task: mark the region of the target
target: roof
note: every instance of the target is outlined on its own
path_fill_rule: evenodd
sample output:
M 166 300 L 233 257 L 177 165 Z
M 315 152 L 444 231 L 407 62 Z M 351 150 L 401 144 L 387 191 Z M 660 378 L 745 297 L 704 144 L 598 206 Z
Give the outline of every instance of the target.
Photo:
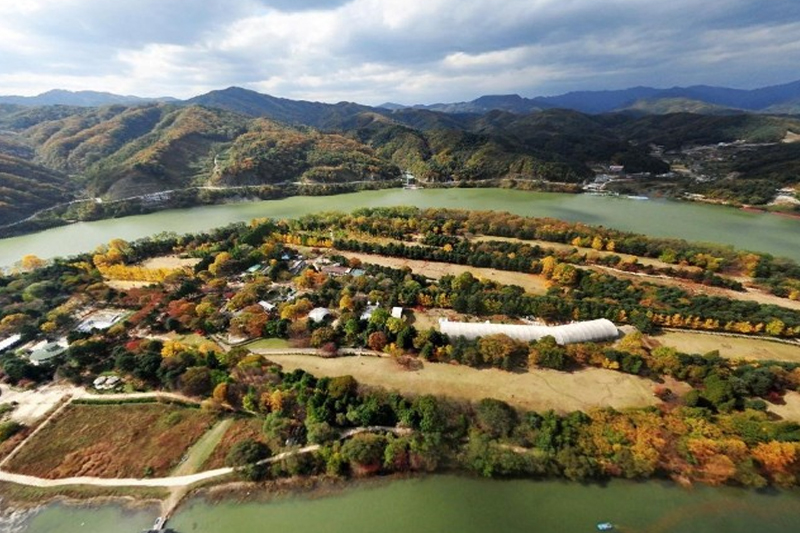
M 402 318 L 403 311 L 403 307 L 392 307 L 391 314 L 392 318 Z
M 326 317 L 331 314 L 327 308 L 320 307 L 312 309 L 309 313 L 309 318 L 315 322 L 321 322 Z
M 0 341 L 0 352 L 1 352 L 15 345 L 21 340 L 22 336 L 18 333 Z
M 454 337 L 461 336 L 470 339 L 496 334 L 505 334 L 515 339 L 527 342 L 538 340 L 546 336 L 553 336 L 557 343 L 562 345 L 566 344 L 606 340 L 616 338 L 618 334 L 617 327 L 610 321 L 606 319 L 598 319 L 589 321 L 579 322 L 555 326 L 521 325 L 486 323 L 451 322 L 447 320 L 440 321 L 440 328 L 441 332 Z
M 39 348 L 31 352 L 28 358 L 32 363 L 37 364 L 50 360 L 61 354 L 67 350 L 67 345 L 63 342 L 49 342 L 42 346 L 41 343 L 38 344 Z

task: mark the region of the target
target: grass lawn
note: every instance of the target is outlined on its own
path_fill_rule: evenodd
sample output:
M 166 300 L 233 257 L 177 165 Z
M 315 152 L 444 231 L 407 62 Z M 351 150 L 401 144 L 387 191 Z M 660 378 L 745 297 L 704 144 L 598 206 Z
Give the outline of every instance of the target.
M 202 436 L 189 450 L 186 455 L 186 459 L 182 461 L 172 473 L 173 476 L 178 476 L 187 475 L 199 472 L 203 465 L 218 445 L 232 423 L 234 419 L 226 419 L 220 421 Z
M 263 442 L 267 442 L 262 431 L 263 420 L 256 418 L 240 418 L 233 421 L 227 428 L 226 432 L 213 451 L 202 466 L 202 470 L 209 470 L 224 467 L 226 458 L 233 445 L 246 439 L 253 439 Z
M 653 337 L 652 338 L 663 345 L 673 347 L 684 353 L 696 353 L 703 354 L 717 349 L 722 357 L 734 359 L 742 358 L 750 360 L 771 360 L 793 362 L 800 362 L 800 345 L 792 345 L 760 339 L 720 336 L 689 332 L 674 332 L 670 331 Z
M 288 349 L 289 345 L 287 339 L 273 338 L 267 338 L 263 339 L 259 339 L 244 345 L 244 347 L 251 350 L 258 349 L 274 349 L 272 350 Z
M 143 477 L 148 470 L 153 477 L 167 476 L 191 445 L 199 439 L 215 421 L 215 415 L 196 409 L 158 403 L 119 405 L 71 405 L 39 433 L 16 455 L 8 466 L 10 471 L 53 479 L 75 476 L 92 476 L 114 478 Z
M 437 394 L 474 402 L 484 398 L 495 398 L 521 408 L 538 411 L 551 409 L 562 412 L 609 406 L 619 409 L 659 404 L 653 393 L 654 383 L 639 377 L 604 369 L 590 368 L 571 373 L 540 369 L 527 372 L 515 373 L 494 369 L 476 369 L 465 366 L 439 363 L 426 363 L 420 371 L 409 371 L 402 369 L 390 358 L 364 357 L 353 356 L 328 359 L 304 355 L 282 355 L 269 357 L 288 371 L 300 368 L 317 376 L 333 376 L 351 375 L 358 381 L 367 385 L 380 386 L 406 394 Z
M 533 294 L 545 294 L 548 289 L 547 281 L 543 276 L 525 273 L 500 270 L 488 268 L 482 268 L 446 263 L 383 256 L 379 255 L 341 251 L 337 251 L 343 256 L 349 258 L 357 258 L 363 262 L 400 269 L 398 268 L 409 267 L 414 273 L 434 279 L 438 279 L 446 275 L 458 275 L 464 272 L 471 272 L 475 277 L 509 285 L 516 285 L 521 287 L 527 292 Z

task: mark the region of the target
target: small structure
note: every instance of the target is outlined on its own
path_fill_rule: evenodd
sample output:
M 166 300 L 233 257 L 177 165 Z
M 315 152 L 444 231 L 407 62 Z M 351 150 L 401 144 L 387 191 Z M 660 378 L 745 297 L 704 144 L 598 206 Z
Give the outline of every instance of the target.
M 32 364 L 38 366 L 50 362 L 58 356 L 65 352 L 68 347 L 68 342 L 65 337 L 54 342 L 42 341 L 32 346 L 28 358 Z
M 327 317 L 331 315 L 330 311 L 326 308 L 318 307 L 311 310 L 308 315 L 309 319 L 316 323 L 320 323 Z
M 573 323 L 555 326 L 501 324 L 487 322 L 483 323 L 452 322 L 446 319 L 440 319 L 440 331 L 452 337 L 462 336 L 468 339 L 474 339 L 488 335 L 503 334 L 515 339 L 526 342 L 536 341 L 546 336 L 552 336 L 561 345 L 576 343 L 610 340 L 618 337 L 619 333 L 617 327 L 610 321 L 606 319 L 600 319 Z
M 111 390 L 117 387 L 120 383 L 120 378 L 115 375 L 105 375 L 97 377 L 93 382 L 94 389 L 101 390 Z
M 373 314 L 379 307 L 379 301 L 374 304 L 368 301 L 366 307 L 360 316 L 360 320 L 370 320 Z
M 403 307 L 399 307 L 395 306 L 397 307 L 392 307 L 391 313 L 391 317 L 399 319 L 402 318 L 403 314 Z
M 275 310 L 276 309 L 276 305 L 271 303 L 264 300 L 262 300 L 257 303 L 265 310 L 265 311 L 269 313 Z
M 84 333 L 88 333 L 94 330 L 104 330 L 109 328 L 121 320 L 127 312 L 123 310 L 107 309 L 105 310 L 100 310 L 92 313 L 87 317 L 76 327 L 77 331 Z
M 14 346 L 20 342 L 23 337 L 19 334 L 15 334 L 0 341 L 0 353 Z

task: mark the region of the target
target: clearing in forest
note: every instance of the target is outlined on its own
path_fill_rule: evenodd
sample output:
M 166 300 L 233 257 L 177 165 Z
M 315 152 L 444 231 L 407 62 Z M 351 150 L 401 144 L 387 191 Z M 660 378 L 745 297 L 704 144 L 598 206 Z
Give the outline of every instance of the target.
M 448 263 L 409 259 L 370 254 L 340 251 L 339 254 L 347 258 L 357 258 L 363 262 L 399 269 L 406 267 L 410 268 L 413 273 L 434 279 L 438 279 L 446 275 L 452 275 L 457 276 L 465 272 L 470 272 L 477 278 L 484 279 L 507 285 L 516 285 L 522 287 L 527 293 L 542 295 L 548 291 L 548 282 L 543 276 L 526 273 L 500 270 L 488 268 L 482 268 Z
M 320 377 L 351 375 L 360 383 L 398 391 L 403 394 L 436 394 L 463 400 L 476 401 L 485 398 L 495 398 L 520 408 L 539 411 L 552 409 L 561 413 L 607 406 L 616 408 L 641 407 L 660 403 L 653 395 L 654 383 L 640 377 L 604 369 L 590 368 L 571 373 L 540 369 L 517 373 L 494 369 L 479 369 L 458 365 L 426 362 L 421 370 L 409 371 L 401 368 L 391 358 L 358 356 L 334 358 L 329 359 L 305 355 L 280 355 L 269 357 L 288 371 L 299 368 Z
M 721 356 L 729 359 L 766 360 L 783 361 L 800 363 L 800 345 L 795 345 L 755 338 L 746 338 L 690 332 L 676 332 L 670 331 L 651 338 L 662 345 L 675 348 L 681 352 L 692 354 L 704 354 L 718 349 Z

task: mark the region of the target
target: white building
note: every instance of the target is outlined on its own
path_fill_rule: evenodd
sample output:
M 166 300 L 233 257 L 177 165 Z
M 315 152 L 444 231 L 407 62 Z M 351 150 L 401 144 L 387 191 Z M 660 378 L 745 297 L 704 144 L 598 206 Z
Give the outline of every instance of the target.
M 328 308 L 318 307 L 311 310 L 308 315 L 309 319 L 316 323 L 322 322 L 325 318 L 331 314 Z
M 440 319 L 440 331 L 451 337 L 463 336 L 468 339 L 474 339 L 488 335 L 503 334 L 515 339 L 526 342 L 538 340 L 546 336 L 553 336 L 559 345 L 574 343 L 609 340 L 617 338 L 619 334 L 616 326 L 610 321 L 606 319 L 600 319 L 555 326 L 499 324 L 493 323 L 480 323 L 452 322 L 445 319 Z

